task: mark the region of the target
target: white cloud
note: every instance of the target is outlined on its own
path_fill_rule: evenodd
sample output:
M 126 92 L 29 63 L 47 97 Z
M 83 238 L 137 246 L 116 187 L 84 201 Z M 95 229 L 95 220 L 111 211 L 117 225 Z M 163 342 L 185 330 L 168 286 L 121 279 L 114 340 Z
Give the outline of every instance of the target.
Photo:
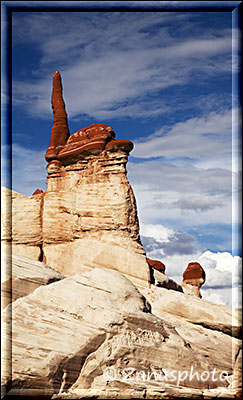
M 232 290 L 231 288 L 227 288 L 219 289 L 221 288 L 213 289 L 206 289 L 202 286 L 201 291 L 202 299 L 216 304 L 222 305 L 226 305 L 231 306 L 231 305 L 236 306 L 236 304 L 232 302 Z
M 157 131 L 151 136 L 144 139 L 137 140 L 132 155 L 140 158 L 163 157 L 170 159 L 186 157 L 193 160 L 195 166 L 204 168 L 215 167 L 222 167 L 231 170 L 232 166 L 232 110 L 222 110 L 224 111 L 212 112 L 202 117 L 192 118 L 184 122 L 179 122 L 171 127 L 164 127 Z
M 228 252 L 222 252 L 214 253 L 210 251 L 206 251 L 199 257 L 200 261 L 204 266 L 206 273 L 208 277 L 207 282 L 208 287 L 212 286 L 221 285 L 225 284 L 227 286 L 238 285 L 240 281 L 241 277 L 241 267 L 242 261 L 241 257 L 237 256 L 233 256 Z M 225 278 L 228 277 L 228 280 Z
M 232 272 L 233 266 L 237 265 L 240 257 L 232 257 L 231 253 L 225 252 L 212 253 L 211 251 L 206 251 L 201 257 L 201 258 L 207 266 L 209 268 L 214 268 L 220 271 L 227 271 Z
M 223 224 L 239 223 L 239 213 L 234 211 L 238 200 L 240 173 L 234 169 L 232 173 L 232 111 L 224 109 L 220 111 L 211 113 L 202 117 L 188 119 L 187 121 L 177 123 L 169 127 L 163 127 L 144 139 L 136 141 L 132 156 L 140 158 L 139 162 L 134 161 L 128 163 L 129 178 L 135 191 L 141 223 L 153 223 L 157 220 L 162 221 L 173 221 L 181 229 L 187 229 L 191 226 L 204 226 L 208 224 Z M 151 157 L 160 157 L 151 161 Z M 235 148 L 234 154 L 239 150 Z M 141 158 L 145 158 L 142 163 Z
M 142 236 L 151 237 L 155 239 L 156 241 L 161 242 L 167 242 L 169 241 L 169 237 L 173 234 L 173 230 L 166 227 L 162 225 L 144 224 L 140 224 L 140 233 Z

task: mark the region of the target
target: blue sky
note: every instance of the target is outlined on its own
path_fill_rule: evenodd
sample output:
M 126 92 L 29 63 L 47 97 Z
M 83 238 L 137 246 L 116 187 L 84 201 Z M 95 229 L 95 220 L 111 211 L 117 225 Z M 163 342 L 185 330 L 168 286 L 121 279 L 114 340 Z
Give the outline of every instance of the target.
M 128 163 L 128 177 L 135 192 L 138 208 L 142 239 L 149 255 L 162 260 L 167 266 L 168 275 L 180 280 L 188 261 L 200 260 L 211 280 L 218 277 L 222 291 L 212 292 L 208 281 L 208 299 L 231 302 L 232 266 L 240 262 L 241 250 L 236 244 L 232 249 L 232 230 L 238 230 L 239 218 L 233 211 L 239 188 L 236 184 L 240 171 L 237 163 L 238 141 L 232 135 L 232 122 L 236 132 L 237 101 L 232 100 L 232 74 L 237 74 L 237 58 L 231 53 L 238 27 L 232 28 L 232 13 L 211 11 L 123 12 L 52 12 L 35 10 L 31 12 L 13 12 L 12 27 L 12 77 L 13 131 L 12 136 L 13 190 L 30 196 L 37 187 L 44 190 L 46 176 L 44 155 L 49 143 L 52 121 L 52 115 L 50 102 L 52 75 L 55 70 L 60 70 L 63 78 L 64 94 L 71 133 L 95 122 L 102 122 L 113 127 L 117 138 L 133 140 L 135 146 Z

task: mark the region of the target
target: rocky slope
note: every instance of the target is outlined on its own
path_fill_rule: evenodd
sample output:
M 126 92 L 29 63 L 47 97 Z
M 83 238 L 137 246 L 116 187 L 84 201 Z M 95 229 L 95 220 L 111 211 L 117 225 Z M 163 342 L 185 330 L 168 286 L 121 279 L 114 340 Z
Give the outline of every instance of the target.
M 205 308 L 213 321 L 216 307 L 202 300 L 190 297 L 178 291 L 157 287 L 156 298 L 160 297 L 162 302 L 169 296 L 170 300 L 178 303 L 180 295 L 190 300 L 191 321 L 175 312 L 171 313 L 153 305 L 148 302 L 152 298 L 151 289 L 147 289 L 146 299 L 127 278 L 117 271 L 107 269 L 95 268 L 88 272 L 70 277 L 54 276 L 60 280 L 48 284 L 51 270 L 43 263 L 38 263 L 37 276 L 42 276 L 42 284 L 31 293 L 16 299 L 3 310 L 3 384 L 5 389 L 9 387 L 10 376 L 12 372 L 12 388 L 10 393 L 27 397 L 41 394 L 49 398 L 82 398 L 94 396 L 101 398 L 132 398 L 169 398 L 181 396 L 192 398 L 213 398 L 215 392 L 226 398 L 235 396 L 237 392 L 236 386 L 239 379 L 239 364 L 235 370 L 238 380 L 233 380 L 233 374 L 235 359 L 240 350 L 240 341 L 226 333 L 227 329 L 216 330 L 202 326 L 196 317 L 198 302 Z M 220 309 L 218 305 L 217 320 L 228 328 L 229 308 Z M 14 263 L 26 263 L 28 268 L 32 262 L 33 272 L 37 263 L 27 259 L 14 257 Z M 8 369 L 11 361 L 11 352 L 8 345 L 12 337 L 12 371 Z M 25 285 L 24 280 L 19 280 L 18 290 Z M 234 389 L 228 387 L 233 381 Z

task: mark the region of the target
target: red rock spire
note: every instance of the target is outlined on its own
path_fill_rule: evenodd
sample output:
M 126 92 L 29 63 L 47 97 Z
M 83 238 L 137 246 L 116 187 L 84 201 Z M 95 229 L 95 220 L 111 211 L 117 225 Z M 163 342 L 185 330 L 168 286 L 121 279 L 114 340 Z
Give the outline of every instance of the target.
M 58 159 L 58 153 L 65 145 L 69 136 L 69 131 L 67 119 L 67 114 L 65 109 L 65 105 L 62 94 L 63 93 L 61 77 L 60 72 L 56 71 L 53 76 L 53 85 L 51 102 L 54 116 L 53 124 L 49 146 L 45 156 L 47 162 L 50 162 L 51 160 Z

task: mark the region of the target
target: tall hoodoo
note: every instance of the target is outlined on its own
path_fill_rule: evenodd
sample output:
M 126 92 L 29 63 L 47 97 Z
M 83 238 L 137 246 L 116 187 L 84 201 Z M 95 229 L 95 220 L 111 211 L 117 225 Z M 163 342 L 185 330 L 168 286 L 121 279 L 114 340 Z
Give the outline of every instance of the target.
M 150 281 L 149 267 L 146 261 L 145 252 L 140 240 L 136 203 L 132 188 L 127 178 L 126 166 L 129 154 L 133 147 L 133 143 L 128 140 L 116 139 L 115 133 L 111 127 L 102 123 L 96 123 L 75 132 L 68 137 L 67 117 L 63 98 L 60 72 L 55 72 L 53 79 L 52 105 L 54 113 L 54 124 L 52 129 L 50 145 L 47 152 L 47 186 L 43 203 L 42 233 L 43 241 L 42 251 L 48 265 L 68 275 L 99 266 L 117 270 L 139 281 Z
M 69 130 L 67 118 L 67 114 L 65 108 L 65 104 L 63 98 L 63 92 L 61 76 L 59 71 L 56 71 L 53 76 L 53 85 L 51 101 L 54 116 L 53 125 L 51 133 L 51 137 L 49 146 L 45 156 L 47 162 L 54 160 L 58 160 L 58 154 L 65 145 L 69 136 Z

